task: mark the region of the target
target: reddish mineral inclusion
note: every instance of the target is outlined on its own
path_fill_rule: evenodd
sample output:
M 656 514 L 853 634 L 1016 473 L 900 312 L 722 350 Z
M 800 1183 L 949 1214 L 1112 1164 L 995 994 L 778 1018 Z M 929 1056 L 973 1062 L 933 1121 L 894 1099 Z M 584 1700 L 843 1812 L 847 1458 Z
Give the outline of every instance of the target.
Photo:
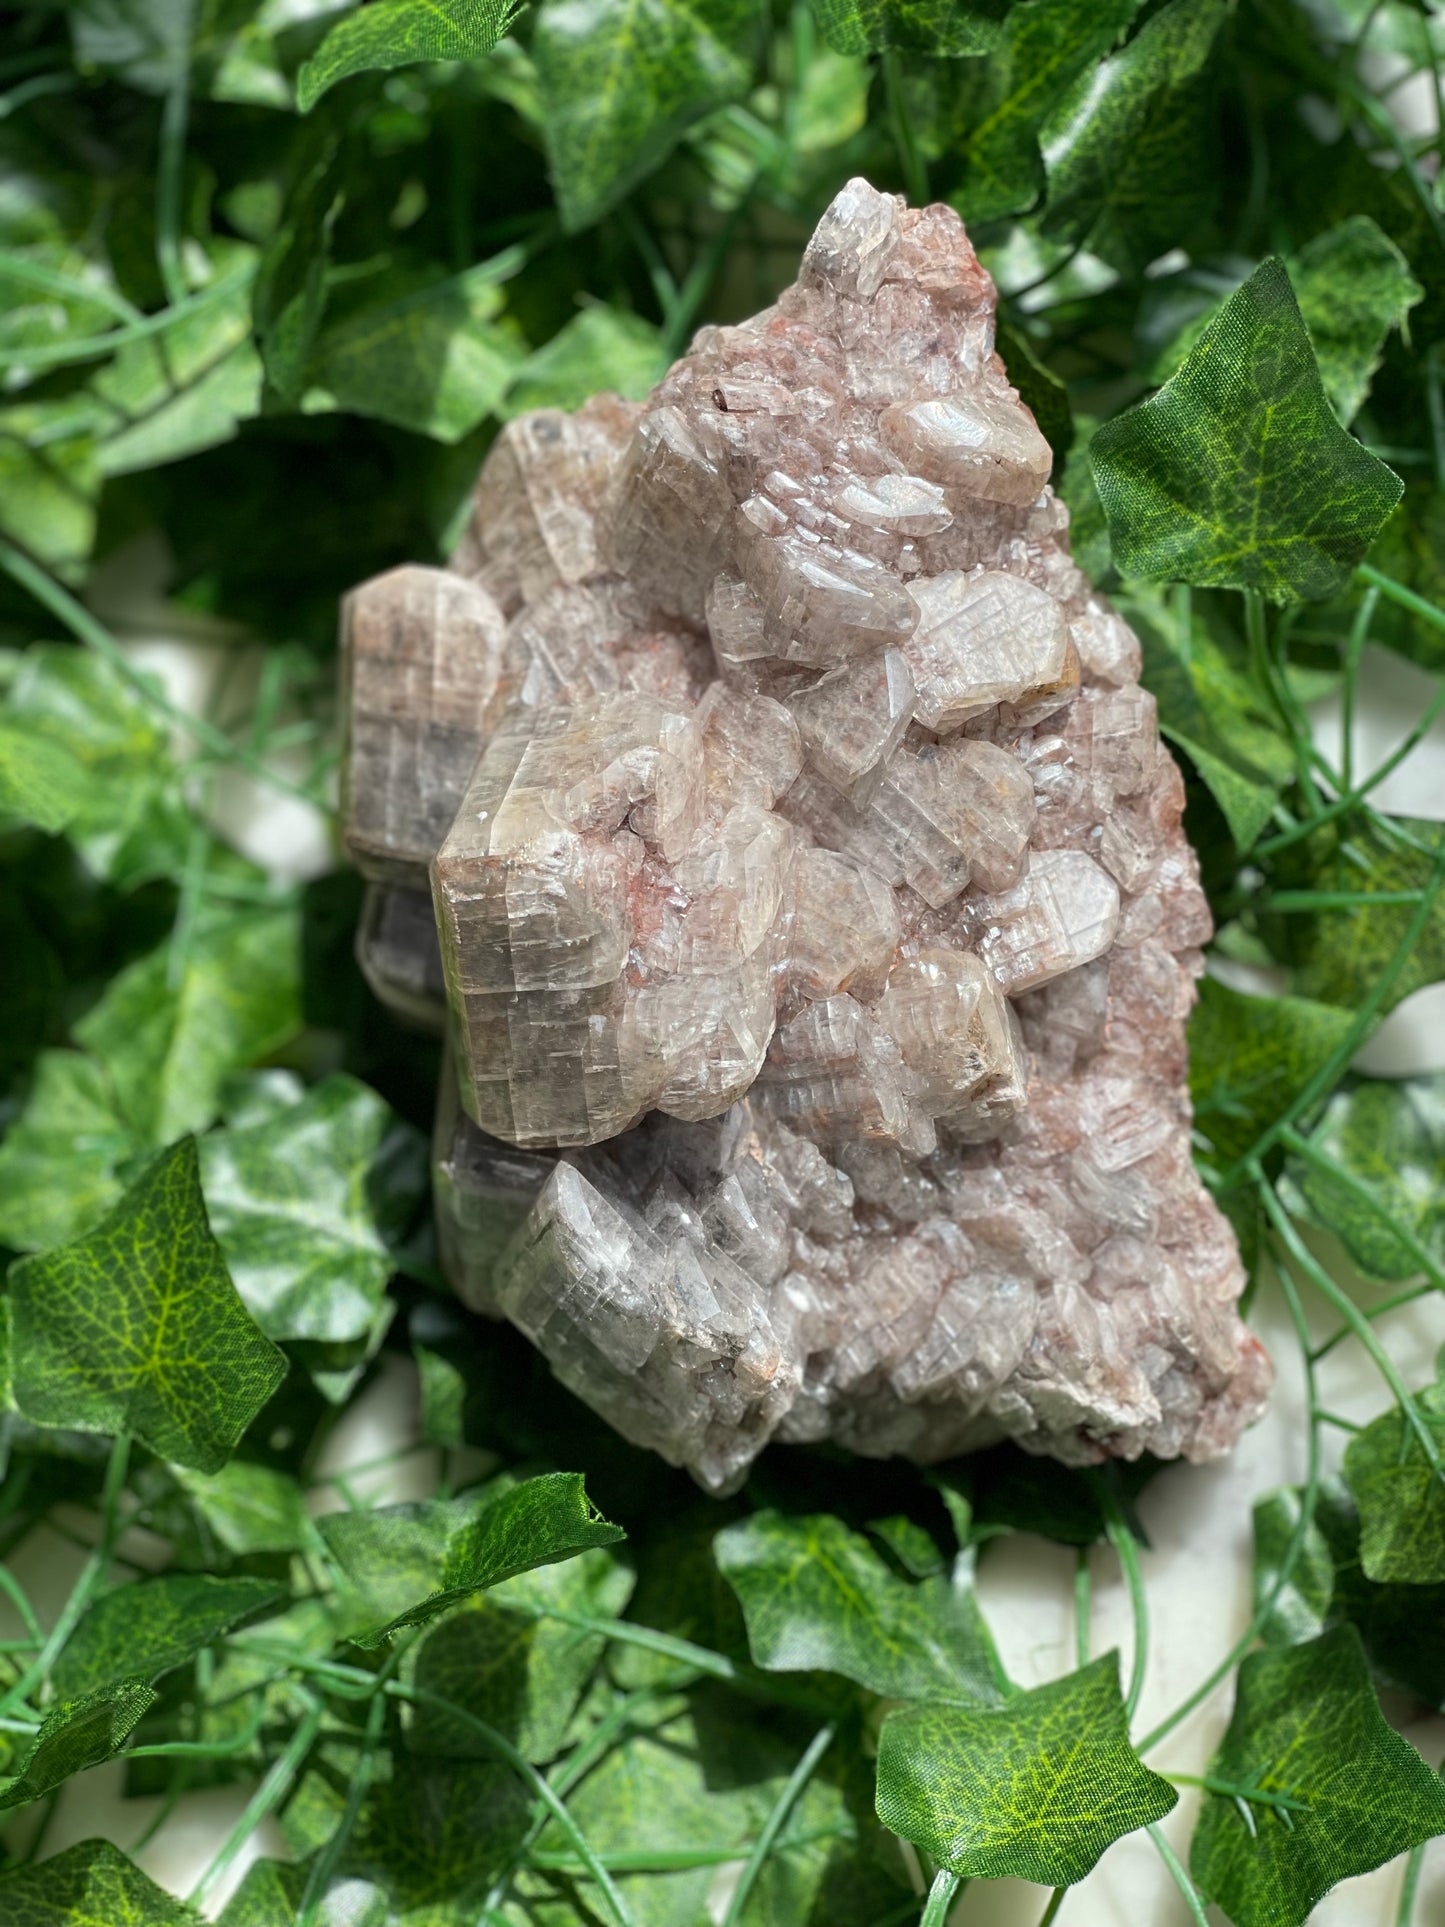
M 1159 740 L 1133 634 L 1069 557 L 1066 512 L 1048 486 L 1052 454 L 994 352 L 994 289 L 951 210 L 909 208 L 855 179 L 827 211 L 778 305 L 738 327 L 705 328 L 643 406 L 600 395 L 574 415 L 538 410 L 504 429 L 481 471 L 470 528 L 449 570 L 401 568 L 356 590 L 345 609 L 348 846 L 374 887 L 359 945 L 370 982 L 409 1017 L 451 1018 L 435 1170 L 443 1252 L 460 1295 L 527 1333 L 563 1381 L 625 1434 L 725 1492 L 772 1437 L 934 1460 L 1006 1437 L 1064 1460 L 1224 1453 L 1263 1405 L 1271 1369 L 1235 1309 L 1244 1279 L 1233 1237 L 1192 1167 L 1184 1026 L 1211 921 L 1181 824 L 1182 780 Z

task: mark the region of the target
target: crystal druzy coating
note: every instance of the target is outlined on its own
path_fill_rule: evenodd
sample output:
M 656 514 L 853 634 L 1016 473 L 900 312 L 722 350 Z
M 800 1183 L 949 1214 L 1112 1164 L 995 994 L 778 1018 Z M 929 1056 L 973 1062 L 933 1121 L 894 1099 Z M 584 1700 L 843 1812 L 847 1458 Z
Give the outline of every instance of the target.
M 1235 1309 L 1244 1280 L 1234 1239 L 1191 1166 L 1184 1024 L 1210 923 L 1132 632 L 1069 558 L 1066 511 L 1048 487 L 1052 453 L 994 351 L 994 289 L 951 210 L 909 208 L 858 180 L 837 196 L 778 305 L 741 326 L 705 328 L 643 406 L 600 395 L 573 415 L 543 409 L 509 424 L 485 461 L 469 530 L 449 569 L 402 568 L 361 587 L 346 604 L 347 844 L 373 886 L 358 946 L 372 986 L 413 1020 L 449 1008 L 450 1053 L 435 1150 L 441 1249 L 460 1295 L 527 1333 L 561 1379 L 631 1438 L 725 1491 L 771 1437 L 933 1460 L 1005 1437 L 1076 1464 L 1148 1451 L 1203 1459 L 1225 1451 L 1263 1404 L 1270 1366 Z

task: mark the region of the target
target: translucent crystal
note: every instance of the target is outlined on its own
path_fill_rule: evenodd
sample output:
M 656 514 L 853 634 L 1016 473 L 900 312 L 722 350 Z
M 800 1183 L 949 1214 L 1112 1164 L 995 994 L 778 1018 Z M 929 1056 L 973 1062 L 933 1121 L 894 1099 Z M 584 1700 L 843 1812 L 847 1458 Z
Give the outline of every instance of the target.
M 1069 1461 L 1225 1450 L 1262 1403 L 1270 1368 L 1235 1313 L 1243 1276 L 1229 1231 L 1192 1169 L 1184 1028 L 1210 920 L 1181 824 L 1183 789 L 1139 682 L 1138 642 L 1068 556 L 1066 512 L 1047 488 L 1051 453 L 993 351 L 994 290 L 948 208 L 912 209 L 856 180 L 832 204 L 777 306 L 741 327 L 706 327 L 642 407 L 599 396 L 572 416 L 545 410 L 511 423 L 492 446 L 452 571 L 396 571 L 348 604 L 348 843 L 373 877 L 358 953 L 376 992 L 411 1021 L 435 1022 L 443 979 L 452 1032 L 434 1155 L 441 1258 L 466 1302 L 527 1332 L 567 1384 L 626 1434 L 726 1491 L 771 1437 L 936 1459 L 1005 1437 Z M 431 858 L 432 912 L 416 888 Z

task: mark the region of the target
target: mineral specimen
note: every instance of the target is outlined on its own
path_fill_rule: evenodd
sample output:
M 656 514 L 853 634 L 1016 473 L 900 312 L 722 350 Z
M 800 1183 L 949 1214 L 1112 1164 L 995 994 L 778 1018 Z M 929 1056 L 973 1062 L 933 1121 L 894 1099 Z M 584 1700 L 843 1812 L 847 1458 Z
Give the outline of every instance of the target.
M 769 1440 L 837 1439 L 861 1452 L 936 1459 L 1004 1437 L 1067 1460 L 1224 1452 L 1263 1404 L 1270 1367 L 1235 1312 L 1243 1277 L 1232 1234 L 1193 1173 L 1183 1026 L 1210 921 L 1181 825 L 1182 781 L 1157 736 L 1134 637 L 1068 556 L 1066 512 L 1047 485 L 1052 455 L 993 349 L 994 289 L 949 209 L 913 209 L 854 180 L 827 211 L 778 305 L 741 326 L 705 328 L 644 406 L 600 395 L 573 416 L 543 409 L 506 427 L 482 468 L 471 526 L 449 570 L 401 569 L 355 591 L 345 610 L 348 846 L 375 888 L 360 951 L 377 990 L 416 1016 L 438 1008 L 433 932 L 415 893 L 429 863 L 452 1043 L 434 1160 L 443 1258 L 462 1297 L 525 1331 L 564 1382 L 626 1434 L 723 1492 Z

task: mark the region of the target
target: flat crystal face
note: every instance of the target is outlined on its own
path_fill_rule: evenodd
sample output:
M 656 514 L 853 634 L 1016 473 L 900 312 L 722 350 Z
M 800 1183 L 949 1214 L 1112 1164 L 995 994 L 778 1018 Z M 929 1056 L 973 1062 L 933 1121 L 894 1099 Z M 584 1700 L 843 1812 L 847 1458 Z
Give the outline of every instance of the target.
M 778 304 L 741 326 L 705 328 L 643 406 L 600 395 L 572 416 L 540 410 L 502 431 L 478 479 L 472 522 L 449 571 L 403 569 L 355 591 L 347 604 L 347 838 L 376 884 L 359 950 L 376 990 L 417 1022 L 448 1011 L 452 1044 L 435 1156 L 442 1254 L 461 1295 L 528 1333 L 561 1379 L 627 1435 L 726 1491 L 771 1437 L 934 1459 L 1005 1437 L 1068 1460 L 1223 1452 L 1262 1405 L 1270 1367 L 1236 1316 L 1243 1276 L 1233 1238 L 1191 1167 L 1184 1028 L 1210 920 L 1131 631 L 1069 557 L 1066 512 L 1047 485 L 1052 454 L 993 349 L 995 290 L 947 208 L 909 209 L 857 179 L 831 205 Z

